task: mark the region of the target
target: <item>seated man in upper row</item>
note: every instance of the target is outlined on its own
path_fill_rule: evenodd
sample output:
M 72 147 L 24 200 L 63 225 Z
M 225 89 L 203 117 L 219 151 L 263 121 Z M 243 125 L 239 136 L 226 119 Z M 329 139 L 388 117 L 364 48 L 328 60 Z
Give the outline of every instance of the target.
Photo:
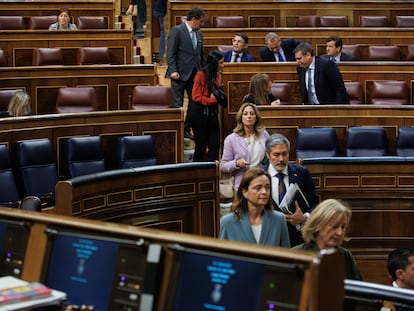
M 248 41 L 248 37 L 246 34 L 242 33 L 237 33 L 232 40 L 232 44 L 233 48 L 232 51 L 228 51 L 224 53 L 224 62 L 253 62 L 255 61 L 254 57 L 250 54 L 247 53 Z
M 260 49 L 260 57 L 262 62 L 278 62 L 295 61 L 294 50 L 301 41 L 291 38 L 284 39 L 280 39 L 278 35 L 273 32 L 271 32 L 266 35 L 265 40 L 265 46 Z
M 343 44 L 343 40 L 338 36 L 331 36 L 326 39 L 326 54 L 322 55 L 321 54 L 321 58 L 325 58 L 335 62 L 338 63 L 342 61 L 350 61 L 354 60 L 354 56 L 342 52 Z

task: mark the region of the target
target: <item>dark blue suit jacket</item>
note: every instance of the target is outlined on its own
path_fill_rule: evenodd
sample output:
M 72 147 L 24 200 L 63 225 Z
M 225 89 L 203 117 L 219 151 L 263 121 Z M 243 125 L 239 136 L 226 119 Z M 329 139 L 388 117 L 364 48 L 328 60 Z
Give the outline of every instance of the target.
M 197 72 L 203 64 L 203 35 L 201 31 L 196 31 L 197 43 L 197 48 L 194 50 L 190 35 L 185 23 L 172 27 L 169 34 L 167 49 L 167 62 L 168 66 L 165 77 L 170 78 L 171 73 L 176 72 L 180 73 L 180 80 L 184 81 L 188 81 L 194 72 Z
M 288 172 L 289 184 L 295 183 L 299 186 L 307 200 L 310 206 L 308 210 L 305 207 L 301 207 L 303 213 L 308 212 L 310 213 L 316 206 L 319 202 L 319 197 L 316 191 L 311 175 L 309 171 L 306 167 L 300 165 L 294 164 L 288 164 Z M 297 245 L 303 242 L 301 232 L 297 230 L 297 228 L 289 223 L 287 223 L 290 238 L 291 246 Z M 278 207 L 278 203 L 273 199 L 274 206 L 276 210 L 280 211 Z
M 315 56 L 315 72 L 314 74 L 316 95 L 320 104 L 349 104 L 349 99 L 342 76 L 336 63 L 320 57 Z M 306 73 L 306 69 L 298 65 L 297 70 L 299 81 L 302 100 L 303 104 L 308 104 L 307 90 L 305 81 Z
M 286 61 L 295 61 L 294 53 L 293 52 L 296 47 L 300 42 L 301 41 L 292 38 L 288 38 L 286 39 L 282 39 L 281 46 L 285 55 L 286 59 Z M 262 62 L 275 62 L 275 60 L 274 53 L 266 46 L 265 46 L 260 49 L 260 57 Z
M 244 51 L 241 57 L 241 62 L 254 62 L 255 60 L 253 56 L 254 55 L 249 54 L 245 52 Z M 233 51 L 228 51 L 224 53 L 224 62 L 231 62 L 232 56 Z

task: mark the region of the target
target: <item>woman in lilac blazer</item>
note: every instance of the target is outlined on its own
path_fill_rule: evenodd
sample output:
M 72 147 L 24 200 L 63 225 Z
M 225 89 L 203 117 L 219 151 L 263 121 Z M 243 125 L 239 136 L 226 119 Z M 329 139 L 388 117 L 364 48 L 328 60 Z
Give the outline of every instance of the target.
M 261 116 L 255 104 L 251 103 L 243 103 L 236 116 L 237 125 L 231 134 L 224 139 L 223 153 L 220 164 L 220 168 L 223 173 L 232 173 L 235 190 L 238 188 L 242 177 L 249 168 L 260 167 L 265 155 L 265 143 L 269 135 L 262 124 L 261 120 Z

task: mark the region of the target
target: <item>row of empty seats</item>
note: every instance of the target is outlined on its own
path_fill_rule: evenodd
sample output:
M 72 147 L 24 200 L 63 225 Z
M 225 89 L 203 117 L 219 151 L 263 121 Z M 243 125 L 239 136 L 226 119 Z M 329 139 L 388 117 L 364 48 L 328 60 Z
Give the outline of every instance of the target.
M 110 51 L 108 47 L 81 47 L 77 49 L 77 59 L 76 64 L 81 65 L 111 65 L 111 56 Z M 55 65 L 65 65 L 64 56 L 61 48 L 34 48 L 32 55 L 32 65 L 36 66 Z M 4 67 L 7 66 L 7 61 L 5 53 L 1 48 L 0 51 L 0 66 Z
M 55 186 L 58 180 L 58 171 L 56 158 L 51 141 L 47 139 L 36 139 L 34 140 L 25 140 L 17 142 L 13 151 L 9 152 L 6 145 L 0 145 L 0 183 L 2 188 L 0 192 L 0 205 L 10 205 L 27 196 L 36 196 L 42 199 L 45 205 L 53 205 Z M 62 146 L 62 169 L 64 173 L 64 178 L 73 178 L 79 176 L 101 172 L 106 170 L 105 159 L 100 136 L 88 136 L 86 137 L 73 137 L 65 139 Z M 117 169 L 139 167 L 158 164 L 154 144 L 151 134 L 142 136 L 122 136 L 118 137 L 116 152 Z
M 297 23 L 297 27 L 346 27 L 350 26 L 348 16 L 328 16 L 308 15 L 303 16 L 298 16 Z M 352 26 L 359 27 L 393 27 L 391 26 L 400 27 L 414 27 L 414 16 L 396 16 L 394 21 L 392 23 L 387 16 L 360 16 L 359 23 L 360 24 Z
M 55 109 L 55 113 L 64 113 L 87 112 L 95 111 L 97 106 L 96 91 L 94 87 L 64 87 L 58 89 L 57 93 Z M 163 109 L 171 107 L 172 99 L 171 86 L 134 86 L 129 104 L 129 109 L 133 110 L 156 109 Z M 0 90 L 0 111 L 6 111 L 10 100 L 19 89 L 13 89 L 9 90 Z
M 362 127 L 352 127 L 348 129 L 347 134 L 345 150 L 345 155 L 349 157 L 378 157 L 389 155 L 387 138 L 385 129 L 382 127 L 374 127 L 364 126 Z M 299 128 L 297 133 L 296 142 L 296 158 L 301 159 L 309 158 L 330 157 L 338 156 L 338 142 L 336 132 L 334 128 Z M 402 157 L 414 157 L 414 127 L 400 127 L 397 135 L 395 155 Z
M 350 27 L 348 16 L 329 16 L 307 15 L 297 17 L 296 27 Z M 359 24 L 352 26 L 357 27 L 414 27 L 414 16 L 396 16 L 394 21 L 391 22 L 387 16 L 360 16 Z M 244 17 L 235 15 L 236 16 L 216 16 L 212 25 L 217 28 L 244 28 L 248 26 Z M 182 17 L 181 22 L 185 21 L 185 17 Z M 205 23 L 204 27 L 208 27 L 209 25 Z
M 48 16 L 33 16 L 29 18 L 28 25 L 25 24 L 25 19 L 21 16 L 0 16 L 0 30 L 22 30 L 26 29 L 37 30 L 48 30 L 50 25 L 57 22 L 57 15 L 50 15 Z M 101 16 L 78 16 L 76 25 L 78 29 L 108 29 L 108 18 Z

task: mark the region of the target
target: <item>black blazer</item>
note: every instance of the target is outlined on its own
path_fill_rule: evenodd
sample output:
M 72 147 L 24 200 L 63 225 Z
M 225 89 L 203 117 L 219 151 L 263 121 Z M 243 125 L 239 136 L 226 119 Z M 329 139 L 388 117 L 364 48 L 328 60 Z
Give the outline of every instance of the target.
M 315 67 L 314 80 L 316 95 L 320 104 L 349 104 L 349 98 L 344 83 L 343 79 L 336 63 L 320 57 L 315 56 Z M 307 90 L 305 81 L 306 73 L 306 69 L 302 67 L 298 66 L 297 69 L 302 100 L 303 104 L 308 104 Z
M 170 31 L 168 38 L 167 53 L 167 62 L 168 66 L 165 77 L 169 79 L 172 72 L 177 72 L 181 75 L 180 80 L 184 81 L 188 81 L 194 72 L 197 72 L 203 64 L 203 36 L 202 32 L 198 30 L 196 31 L 197 43 L 197 48 L 194 50 L 189 32 L 185 23 L 173 27 Z
M 294 53 L 293 52 L 296 47 L 300 42 L 301 41 L 292 38 L 288 38 L 286 39 L 282 39 L 281 46 L 282 49 L 286 58 L 286 61 L 295 61 Z M 260 58 L 262 62 L 275 62 L 275 60 L 274 53 L 266 46 L 265 46 L 260 49 Z

